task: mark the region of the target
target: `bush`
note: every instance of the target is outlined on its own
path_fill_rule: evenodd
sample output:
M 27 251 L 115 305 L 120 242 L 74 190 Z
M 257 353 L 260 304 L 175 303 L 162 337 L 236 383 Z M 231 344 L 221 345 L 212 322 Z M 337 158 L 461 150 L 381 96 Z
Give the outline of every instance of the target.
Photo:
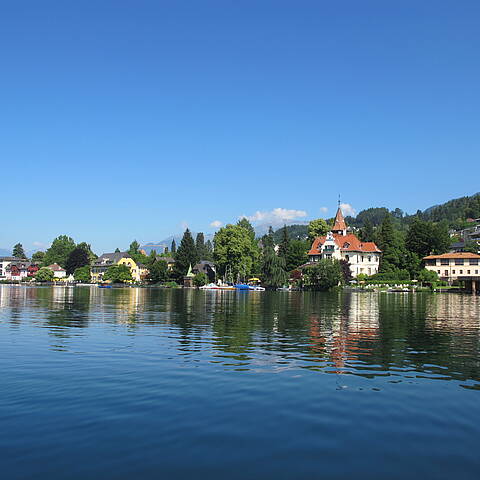
M 86 266 L 80 267 L 74 270 L 74 279 L 79 282 L 85 283 L 89 283 L 91 281 L 91 277 L 90 268 L 87 264 Z
M 328 290 L 339 285 L 343 279 L 342 268 L 340 262 L 334 259 L 322 259 L 315 264 L 315 265 L 307 267 L 303 270 L 302 284 L 304 289 L 311 290 Z
M 437 273 L 437 272 L 423 268 L 420 272 L 418 276 L 418 280 L 423 283 L 436 283 L 439 281 L 439 277 Z
M 54 280 L 54 272 L 48 268 L 45 267 L 41 267 L 37 272 L 35 276 L 35 280 L 39 282 L 50 282 Z
M 201 272 L 195 275 L 193 279 L 193 282 L 196 287 L 200 287 L 206 285 L 208 282 L 208 277 L 205 273 Z
M 167 282 L 163 285 L 167 288 L 177 288 L 180 286 L 174 281 L 170 281 L 168 282 Z

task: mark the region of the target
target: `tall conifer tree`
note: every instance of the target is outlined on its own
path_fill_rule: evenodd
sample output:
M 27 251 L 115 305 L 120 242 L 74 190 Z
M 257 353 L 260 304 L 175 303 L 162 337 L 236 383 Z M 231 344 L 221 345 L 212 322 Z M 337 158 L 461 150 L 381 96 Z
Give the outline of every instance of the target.
M 177 279 L 177 280 L 181 281 L 186 274 L 190 265 L 193 267 L 198 261 L 199 259 L 193 238 L 188 228 L 187 228 L 184 234 L 179 247 L 177 251 L 175 256 L 174 275 Z

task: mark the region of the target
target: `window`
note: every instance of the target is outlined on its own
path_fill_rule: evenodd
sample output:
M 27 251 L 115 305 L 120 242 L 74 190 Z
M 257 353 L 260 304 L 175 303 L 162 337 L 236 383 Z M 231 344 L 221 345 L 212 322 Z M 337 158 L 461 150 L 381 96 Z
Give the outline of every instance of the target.
M 462 274 L 463 274 L 463 270 L 460 270 L 459 273 Z
M 345 255 L 345 259 L 348 263 L 349 259 L 349 255 Z
M 445 276 L 448 276 L 448 270 L 445 270 L 444 272 Z
M 364 256 L 361 256 L 361 261 L 364 262 Z
M 470 275 L 470 270 L 467 270 L 467 274 Z
M 478 265 L 478 259 L 474 259 L 472 258 L 470 259 L 469 260 L 469 264 L 472 265 Z
M 368 261 L 371 262 L 371 256 L 368 256 Z
M 475 270 L 475 274 L 478 274 L 478 270 Z
M 449 259 L 441 259 L 440 263 L 442 264 L 440 265 L 449 265 Z
M 426 261 L 426 264 L 431 266 L 435 266 L 436 264 L 436 259 L 430 259 Z
M 452 270 L 452 274 L 455 274 L 457 272 L 454 270 Z
M 464 265 L 464 260 L 462 259 L 455 259 L 455 265 Z
M 437 273 L 440 274 L 442 272 L 439 270 L 437 270 Z

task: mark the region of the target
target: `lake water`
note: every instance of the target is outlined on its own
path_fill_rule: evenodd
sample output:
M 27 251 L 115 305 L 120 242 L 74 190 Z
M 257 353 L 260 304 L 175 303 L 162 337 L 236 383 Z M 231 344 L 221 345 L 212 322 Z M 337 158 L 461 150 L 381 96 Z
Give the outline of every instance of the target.
M 480 475 L 480 296 L 438 294 L 234 292 L 146 289 L 118 289 L 0 286 L 0 454 L 2 478 L 9 479 L 267 479 L 477 479 Z

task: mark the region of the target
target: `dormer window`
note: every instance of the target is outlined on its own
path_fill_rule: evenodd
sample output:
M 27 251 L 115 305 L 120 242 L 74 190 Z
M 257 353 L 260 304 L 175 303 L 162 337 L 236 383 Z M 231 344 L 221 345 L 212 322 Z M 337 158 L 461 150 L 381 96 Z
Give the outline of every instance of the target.
M 350 247 L 350 243 L 346 242 L 343 244 L 343 248 L 349 248 Z

